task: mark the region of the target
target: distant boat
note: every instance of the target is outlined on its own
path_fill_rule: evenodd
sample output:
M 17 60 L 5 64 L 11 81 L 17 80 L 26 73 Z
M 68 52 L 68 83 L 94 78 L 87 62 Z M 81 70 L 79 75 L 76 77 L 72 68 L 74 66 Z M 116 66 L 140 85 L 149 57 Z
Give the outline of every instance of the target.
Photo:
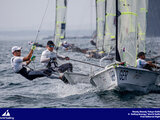
M 114 1 L 106 0 L 95 0 L 96 8 L 96 33 L 93 37 L 93 39 L 89 42 L 96 47 L 96 51 L 88 51 L 88 54 L 85 56 L 98 59 L 105 57 L 105 60 L 109 60 L 114 59 L 113 56 L 115 53 L 115 29 L 116 31 L 115 22 L 115 16 L 116 16 L 115 12 L 116 12 L 114 4 L 116 2 L 113 0 Z
M 59 47 L 61 43 L 61 40 L 65 39 L 66 22 L 67 4 L 68 0 L 56 0 L 56 12 L 55 27 L 54 38 L 54 42 L 57 48 L 58 47 Z
M 115 0 L 116 12 L 116 60 L 121 62 L 126 62 L 127 65 L 123 65 L 116 63 L 112 63 L 112 64 L 105 67 L 105 69 L 91 76 L 91 84 L 92 84 L 97 87 L 101 90 L 103 91 L 116 88 L 121 91 L 135 91 L 147 93 L 151 91 L 152 91 L 153 88 L 157 87 L 156 82 L 157 79 L 160 74 L 157 72 L 151 71 L 144 69 L 136 68 L 137 49 L 138 45 L 137 44 L 141 45 L 142 43 L 137 41 L 144 39 L 146 39 L 145 38 L 144 34 L 140 39 L 138 34 L 140 33 L 139 29 L 137 30 L 139 24 L 142 25 L 143 23 L 143 32 L 145 32 L 146 24 L 146 22 L 145 15 L 141 16 L 140 12 L 137 12 L 137 9 L 147 11 L 147 5 L 148 1 L 146 0 L 124 0 L 126 1 L 119 0 Z M 106 0 L 109 1 L 114 1 L 112 0 Z M 147 14 L 145 13 L 143 11 L 143 14 Z M 140 21 L 138 20 L 143 19 Z
M 27 43 L 30 45 L 35 45 L 37 47 L 41 47 L 45 48 L 45 46 L 37 42 L 34 42 L 32 41 Z
M 96 46 L 97 50 L 102 51 L 103 51 L 108 54 L 109 53 L 114 51 L 115 47 L 115 28 L 116 30 L 115 26 L 115 22 L 116 10 L 114 5 L 115 1 L 116 0 L 96 0 L 96 29 L 97 33 L 96 40 Z
M 90 53 L 92 54 L 93 51 L 93 58 L 98 58 L 99 59 L 103 57 L 108 54 L 114 55 L 116 53 L 114 52 L 115 46 L 115 40 L 112 39 L 115 39 L 115 12 L 116 12 L 114 4 L 116 2 L 113 0 L 95 0 L 96 14 L 96 30 L 97 31 L 93 32 L 93 37 L 91 41 L 91 44 L 95 46 L 97 50 L 95 51 L 90 50 L 92 51 Z M 75 73 L 67 73 L 67 72 L 64 74 L 68 81 L 71 81 L 72 84 L 81 83 L 85 82 L 86 83 L 90 83 L 89 76 L 89 74 Z M 113 57 L 108 55 L 105 59 L 109 60 L 113 60 Z M 98 54 L 103 51 L 105 51 L 101 54 Z M 89 54 L 88 56 L 90 56 Z M 95 57 L 94 56 L 95 54 Z

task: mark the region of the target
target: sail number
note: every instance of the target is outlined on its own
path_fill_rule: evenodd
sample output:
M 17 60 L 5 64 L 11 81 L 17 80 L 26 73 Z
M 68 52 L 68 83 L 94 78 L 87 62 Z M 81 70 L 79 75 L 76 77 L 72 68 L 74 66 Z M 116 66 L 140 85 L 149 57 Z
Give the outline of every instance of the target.
M 119 74 L 119 79 L 122 80 L 127 80 L 128 72 L 127 70 L 121 70 Z

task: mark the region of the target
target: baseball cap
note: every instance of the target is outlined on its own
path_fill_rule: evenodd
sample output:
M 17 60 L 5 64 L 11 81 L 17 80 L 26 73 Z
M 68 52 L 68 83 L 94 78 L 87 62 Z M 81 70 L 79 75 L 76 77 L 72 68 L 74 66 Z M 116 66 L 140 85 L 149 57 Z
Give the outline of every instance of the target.
M 23 47 L 15 46 L 13 47 L 12 48 L 12 53 L 18 50 L 21 50 L 22 48 Z
M 53 41 L 49 41 L 48 40 L 47 45 L 53 45 L 54 47 L 54 45 Z
M 67 44 L 67 41 L 62 42 L 65 44 Z
M 138 57 L 140 57 L 146 54 L 147 53 L 142 52 L 139 52 L 137 56 Z

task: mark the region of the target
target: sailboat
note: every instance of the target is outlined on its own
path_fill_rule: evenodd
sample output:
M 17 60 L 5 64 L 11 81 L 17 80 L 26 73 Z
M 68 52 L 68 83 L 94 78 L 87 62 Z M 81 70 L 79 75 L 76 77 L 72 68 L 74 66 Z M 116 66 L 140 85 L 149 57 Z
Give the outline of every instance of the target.
M 97 51 L 101 52 L 102 51 L 105 53 L 102 56 L 102 57 L 108 55 L 112 52 L 114 51 L 115 47 L 115 11 L 116 13 L 114 5 L 115 1 L 113 0 L 96 0 L 96 28 L 97 34 L 96 43 L 96 47 Z
M 105 16 L 106 2 L 105 0 L 96 0 L 96 25 L 97 33 L 96 48 L 99 50 L 103 50 L 104 49 L 103 46 L 104 41 L 105 27 Z
M 54 42 L 57 48 L 58 47 L 59 47 L 61 43 L 61 40 L 65 39 L 65 35 L 66 23 L 67 7 L 67 4 L 68 0 L 56 0 L 56 14 L 55 27 L 54 38 Z
M 96 33 L 97 31 L 96 40 L 96 47 L 98 51 L 104 51 L 107 56 L 104 58 L 107 59 L 112 60 L 113 58 L 113 56 L 109 56 L 109 54 L 112 52 L 114 56 L 115 52 L 113 52 L 115 48 L 115 22 L 116 10 L 114 4 L 115 4 L 115 0 L 95 0 L 96 14 Z M 69 82 L 73 84 L 80 83 L 90 83 L 90 79 L 89 74 L 73 73 L 65 73 L 65 77 L 67 78 Z M 92 71 L 89 73 L 92 74 Z
M 95 0 L 96 16 L 96 49 L 100 51 L 105 51 L 103 50 L 107 47 L 104 44 L 105 28 L 106 30 L 105 26 L 106 22 L 105 24 L 106 6 L 107 8 L 106 3 L 107 5 L 106 1 L 108 0 Z M 68 80 L 70 84 L 85 83 L 89 83 L 90 85 L 90 79 L 89 74 L 80 73 L 76 72 L 78 73 L 65 72 L 64 74 L 67 79 Z
M 137 43 L 138 41 L 137 52 L 142 52 L 146 53 L 146 45 L 145 47 L 146 40 L 145 42 L 146 38 L 145 40 L 146 34 L 146 23 L 147 25 L 146 21 L 146 17 L 148 10 L 148 0 L 141 0 L 137 6 L 138 8 L 137 7 L 138 12 L 137 10 L 139 16 L 141 17 L 138 17 L 138 27 L 137 25 L 138 29 L 137 34 L 138 39 Z
M 116 28 L 115 24 L 116 25 L 115 21 L 116 13 L 116 9 L 115 9 L 116 7 L 114 6 L 115 2 L 115 0 L 108 0 L 104 1 L 106 2 L 106 7 L 105 12 L 106 10 L 105 15 L 105 29 L 104 42 L 103 47 L 105 52 L 110 54 L 113 53 L 113 52 L 115 48 L 115 31 L 116 33 L 115 29 L 116 31 L 115 26 Z
M 117 0 L 115 1 L 116 11 L 116 61 L 122 62 L 120 61 L 125 61 L 127 65 L 123 65 L 117 64 L 117 62 L 111 64 L 105 67 L 105 69 L 92 75 L 90 80 L 92 85 L 96 86 L 97 87 L 101 90 L 103 91 L 111 89 L 115 89 L 115 88 L 121 91 L 135 91 L 147 93 L 151 91 L 152 89 L 153 88 L 157 86 L 156 84 L 157 78 L 158 80 L 159 73 L 152 71 L 150 71 L 146 69 L 136 68 L 137 48 L 138 44 L 137 39 L 138 32 L 137 27 L 138 29 L 138 24 L 136 23 L 139 23 L 137 17 L 140 17 L 137 11 L 137 7 L 141 1 L 141 0 Z M 143 22 L 145 25 L 144 17 L 141 23 Z M 144 0 L 145 3 L 148 0 Z

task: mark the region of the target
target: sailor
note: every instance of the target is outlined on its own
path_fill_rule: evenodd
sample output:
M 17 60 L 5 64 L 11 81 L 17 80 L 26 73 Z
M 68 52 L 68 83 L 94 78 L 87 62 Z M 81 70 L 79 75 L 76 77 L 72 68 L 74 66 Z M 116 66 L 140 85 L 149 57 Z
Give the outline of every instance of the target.
M 138 56 L 137 63 L 137 68 L 142 68 L 147 69 L 152 71 L 152 68 L 156 68 L 157 66 L 152 63 L 152 61 L 146 61 L 145 58 L 145 53 L 143 52 L 139 52 L 137 58 Z
M 37 47 L 41 47 L 45 48 L 45 46 L 42 46 L 44 45 L 37 43 L 39 42 L 34 42 L 32 41 L 27 43 L 30 45 L 35 45 Z
M 22 47 L 16 46 L 12 47 L 12 51 L 13 57 L 11 59 L 11 64 L 13 69 L 15 73 L 20 74 L 29 80 L 32 80 L 39 77 L 49 76 L 51 72 L 46 69 L 40 70 L 34 70 L 26 66 L 29 64 L 29 63 L 35 59 L 35 56 L 32 56 L 33 52 L 36 47 L 37 46 L 33 45 L 29 53 L 26 57 L 21 57 L 21 51 Z
M 47 68 L 52 70 L 54 72 L 64 73 L 66 71 L 70 71 L 71 73 L 73 68 L 71 63 L 66 63 L 59 66 L 57 60 L 58 62 L 57 58 L 63 60 L 68 60 L 71 58 L 60 55 L 57 55 L 55 51 L 54 50 L 55 45 L 54 44 L 52 41 L 48 41 L 47 44 L 47 49 L 44 51 L 42 53 L 40 62 Z M 65 76 L 61 76 L 61 80 L 62 78 L 63 82 L 68 83 L 68 80 L 63 77 Z
M 100 59 L 104 57 L 105 55 L 106 57 L 106 55 L 105 51 L 100 51 L 94 50 L 91 50 L 87 51 L 86 57 L 91 58 Z
M 93 39 L 90 41 L 91 45 L 96 46 L 96 44 Z
M 72 45 L 72 44 L 67 43 L 67 41 L 63 41 L 61 45 L 61 46 L 63 50 L 69 50 Z
M 73 52 L 78 52 L 86 54 L 86 53 L 88 50 L 88 48 L 86 48 L 82 49 L 78 47 L 73 44 L 70 44 L 66 42 L 68 41 L 64 41 L 61 45 L 63 50 L 67 50 L 65 51 L 70 50 Z

